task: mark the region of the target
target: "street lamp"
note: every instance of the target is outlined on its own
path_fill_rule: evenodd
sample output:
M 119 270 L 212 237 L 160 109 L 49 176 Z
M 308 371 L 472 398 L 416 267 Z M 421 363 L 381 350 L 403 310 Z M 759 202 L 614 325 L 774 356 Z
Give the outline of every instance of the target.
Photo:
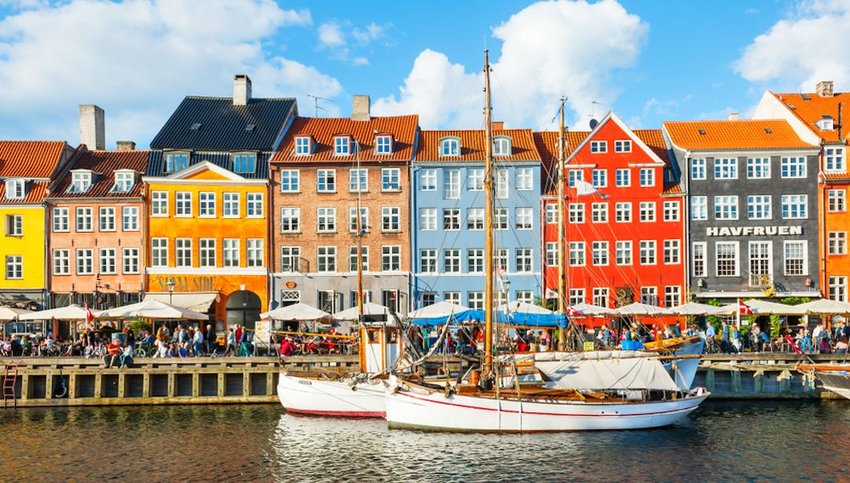
M 166 284 L 167 291 L 169 292 L 169 304 L 173 306 L 173 294 L 175 286 L 175 282 L 173 278 L 169 278 Z
M 95 290 L 93 303 L 93 307 L 96 311 L 98 309 L 99 295 L 99 290 L 101 287 L 101 278 L 99 272 L 96 276 L 95 283 Z

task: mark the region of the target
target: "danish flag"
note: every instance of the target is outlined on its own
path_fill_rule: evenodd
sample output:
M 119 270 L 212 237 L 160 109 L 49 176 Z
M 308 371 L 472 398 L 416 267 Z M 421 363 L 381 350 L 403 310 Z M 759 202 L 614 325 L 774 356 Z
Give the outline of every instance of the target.
M 739 313 L 742 315 L 753 315 L 753 311 L 752 311 L 751 307 L 742 301 L 739 301 Z
M 581 312 L 571 306 L 568 306 L 567 309 L 567 315 L 572 316 L 576 316 L 581 315 Z
M 94 317 L 94 316 L 89 307 L 87 303 L 85 305 L 85 318 L 87 325 L 91 325 L 93 323 Z

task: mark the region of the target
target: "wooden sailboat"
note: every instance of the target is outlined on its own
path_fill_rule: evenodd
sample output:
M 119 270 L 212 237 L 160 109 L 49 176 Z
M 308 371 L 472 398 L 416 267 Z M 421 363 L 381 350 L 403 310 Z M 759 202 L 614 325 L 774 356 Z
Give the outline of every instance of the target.
M 439 431 L 518 432 L 634 429 L 658 427 L 672 424 L 695 409 L 710 393 L 701 389 L 696 392 L 681 390 L 663 370 L 657 359 L 645 358 L 650 371 L 638 370 L 627 388 L 599 388 L 553 387 L 540 384 L 532 386 L 520 385 L 514 358 L 494 359 L 493 348 L 494 298 L 493 293 L 494 274 L 492 221 L 493 207 L 492 133 L 490 100 L 489 59 L 485 50 L 485 279 L 485 341 L 481 381 L 478 385 L 466 384 L 444 386 L 430 385 L 406 376 L 393 376 L 386 402 L 386 417 L 390 428 L 414 429 Z M 515 374 L 513 387 L 503 387 L 504 375 Z M 609 359 L 588 360 L 589 364 L 613 364 Z
M 811 363 L 809 364 L 801 364 L 797 366 L 797 370 L 803 373 L 814 377 L 821 381 L 823 388 L 836 393 L 850 400 L 850 365 L 830 364 L 817 364 Z

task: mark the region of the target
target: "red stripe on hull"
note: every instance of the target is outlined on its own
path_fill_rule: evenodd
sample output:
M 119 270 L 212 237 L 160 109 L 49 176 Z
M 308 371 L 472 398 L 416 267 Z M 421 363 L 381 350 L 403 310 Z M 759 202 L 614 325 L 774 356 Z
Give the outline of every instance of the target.
M 293 414 L 302 415 L 326 417 L 366 418 L 385 418 L 386 412 L 359 411 L 333 411 L 311 410 L 289 408 L 285 407 L 286 411 Z

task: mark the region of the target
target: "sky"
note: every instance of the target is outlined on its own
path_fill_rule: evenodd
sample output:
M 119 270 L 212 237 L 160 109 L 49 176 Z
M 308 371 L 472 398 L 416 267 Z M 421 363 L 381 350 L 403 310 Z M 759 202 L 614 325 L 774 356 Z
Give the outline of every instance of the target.
M 370 95 L 373 115 L 418 114 L 423 129 L 474 129 L 483 127 L 483 51 L 489 48 L 492 71 L 493 117 L 511 127 L 555 130 L 559 98 L 567 97 L 567 121 L 570 129 L 587 130 L 588 121 L 612 110 L 632 128 L 659 128 L 664 120 L 724 119 L 733 111 L 746 118 L 767 89 L 777 92 L 812 92 L 818 80 L 834 80 L 836 93 L 850 88 L 850 57 L 843 48 L 850 37 L 850 0 L 720 0 L 711 2 L 615 0 L 586 1 L 564 0 L 533 2 L 480 0 L 412 2 L 388 1 L 156 0 L 0 0 L 0 139 L 56 139 L 79 143 L 78 104 L 97 104 L 106 111 L 107 148 L 114 148 L 116 140 L 133 140 L 144 149 L 186 95 L 231 96 L 233 74 L 247 74 L 253 79 L 253 97 L 296 97 L 301 116 L 349 116 L 352 94 Z

